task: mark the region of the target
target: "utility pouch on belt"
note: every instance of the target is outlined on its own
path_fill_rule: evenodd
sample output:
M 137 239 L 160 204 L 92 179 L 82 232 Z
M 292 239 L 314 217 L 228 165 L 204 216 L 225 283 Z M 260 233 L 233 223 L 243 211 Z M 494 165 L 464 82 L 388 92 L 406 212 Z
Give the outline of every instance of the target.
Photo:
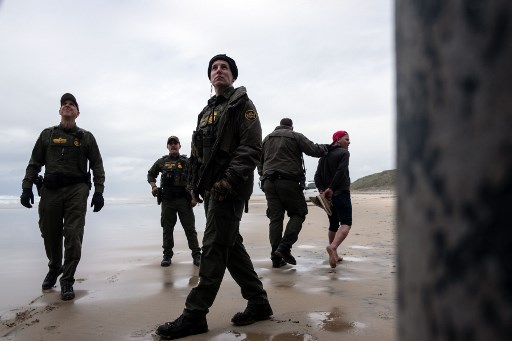
M 193 132 L 192 140 L 195 148 L 199 157 L 202 157 L 203 155 L 203 132 L 200 130 Z
M 303 190 L 306 188 L 306 179 L 305 175 L 303 175 L 300 180 L 299 185 L 300 189 Z
M 158 188 L 156 197 L 157 199 L 157 203 L 159 206 L 162 202 L 162 189 L 160 188 Z
M 41 189 L 43 185 L 43 176 L 39 175 L 38 177 L 34 178 L 33 182 L 35 185 L 37 190 L 38 196 L 41 196 Z
M 273 170 L 270 170 L 266 172 L 266 173 L 263 177 L 263 178 L 262 182 L 267 179 L 272 181 L 278 178 L 279 173 Z
M 264 192 L 264 185 L 265 181 L 267 178 L 267 176 L 260 176 L 259 179 L 259 185 L 260 189 Z
M 213 145 L 215 141 L 215 138 L 211 137 L 203 137 L 202 140 L 202 152 L 203 162 L 204 164 L 208 163 L 211 156 L 212 152 Z

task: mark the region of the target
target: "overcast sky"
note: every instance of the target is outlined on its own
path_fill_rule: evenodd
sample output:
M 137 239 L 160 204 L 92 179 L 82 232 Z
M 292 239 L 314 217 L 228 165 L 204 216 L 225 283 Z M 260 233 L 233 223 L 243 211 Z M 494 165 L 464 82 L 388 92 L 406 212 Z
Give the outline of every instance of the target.
M 240 71 L 235 86 L 245 86 L 259 113 L 264 136 L 270 133 L 284 116 L 292 118 L 295 130 L 317 143 L 330 143 L 334 130 L 347 130 L 351 138 L 350 174 L 352 181 L 367 175 L 395 168 L 395 135 L 393 5 L 391 0 L 240 0 L 220 1 L 188 0 L 0 0 L 0 160 L 0 195 L 20 195 L 23 176 L 35 141 L 42 129 L 59 123 L 59 99 L 64 92 L 72 92 L 81 106 L 77 125 L 92 132 L 98 141 L 106 170 L 105 198 L 147 195 L 150 190 L 146 180 L 147 171 L 157 158 L 166 154 L 167 136 L 176 135 L 181 139 L 182 153 L 190 155 L 191 134 L 195 127 L 197 116 L 210 96 L 210 85 L 207 75 L 208 60 L 216 54 L 225 53 L 234 58 Z M 313 179 L 318 159 L 306 157 L 307 179 Z

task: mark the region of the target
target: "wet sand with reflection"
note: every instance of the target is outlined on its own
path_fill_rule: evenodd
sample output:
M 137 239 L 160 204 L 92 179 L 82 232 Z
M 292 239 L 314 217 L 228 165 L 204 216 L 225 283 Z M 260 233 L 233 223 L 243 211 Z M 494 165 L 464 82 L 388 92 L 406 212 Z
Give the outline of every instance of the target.
M 265 215 L 266 203 L 263 197 L 254 197 L 250 204 L 249 213 L 244 215 L 241 226 L 245 244 L 267 292 L 274 312 L 272 319 L 243 327 L 231 326 L 230 319 L 235 313 L 244 309 L 246 302 L 241 296 L 239 288 L 227 272 L 216 300 L 208 315 L 209 333 L 189 337 L 184 340 L 288 341 L 333 340 L 395 340 L 396 302 L 395 197 L 391 192 L 378 193 L 353 193 L 354 225 L 350 234 L 339 250 L 344 260 L 334 269 L 330 269 L 325 248 L 327 241 L 327 218 L 320 208 L 308 204 L 309 213 L 298 241 L 291 251 L 297 260 L 297 266 L 287 265 L 279 269 L 273 269 L 269 258 L 268 221 Z M 129 205 L 112 205 L 103 216 L 88 213 L 82 261 L 77 272 L 77 281 L 75 285 L 76 300 L 64 302 L 59 299 L 60 287 L 40 293 L 40 283 L 44 277 L 46 260 L 42 258 L 30 266 L 37 270 L 23 278 L 22 293 L 16 306 L 1 306 L 0 338 L 6 340 L 158 340 L 154 333 L 159 324 L 175 318 L 181 314 L 187 294 L 198 282 L 198 269 L 192 265 L 192 261 L 181 226 L 175 228 L 176 247 L 172 265 L 167 268 L 160 267 L 161 253 L 161 229 L 159 225 L 159 207 L 153 204 L 140 203 Z M 196 214 L 200 238 L 204 223 L 202 207 L 196 207 Z M 18 287 L 11 281 L 8 287 L 2 289 L 1 297 L 17 292 Z M 42 253 L 43 245 L 41 239 L 38 252 Z

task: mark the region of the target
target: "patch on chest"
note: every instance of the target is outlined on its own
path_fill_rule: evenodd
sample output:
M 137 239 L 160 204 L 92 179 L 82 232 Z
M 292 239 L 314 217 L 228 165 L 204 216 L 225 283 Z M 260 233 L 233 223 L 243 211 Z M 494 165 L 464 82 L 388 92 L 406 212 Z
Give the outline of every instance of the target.
M 178 161 L 179 162 L 165 162 L 164 167 L 164 168 L 169 170 L 182 169 L 183 167 L 182 163 Z
M 201 119 L 200 123 L 200 127 L 204 127 L 205 126 L 214 124 L 218 119 L 219 117 L 219 112 L 217 111 L 213 111 L 213 113 L 205 113 Z

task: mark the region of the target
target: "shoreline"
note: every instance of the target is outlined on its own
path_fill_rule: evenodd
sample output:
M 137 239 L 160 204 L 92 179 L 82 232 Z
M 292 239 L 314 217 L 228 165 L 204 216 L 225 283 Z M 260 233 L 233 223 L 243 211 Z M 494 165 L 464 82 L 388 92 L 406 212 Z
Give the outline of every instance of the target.
M 217 297 L 207 317 L 209 328 L 208 333 L 186 338 L 186 340 L 267 340 L 271 338 L 282 340 L 358 340 L 378 339 L 386 341 L 395 339 L 396 298 L 395 195 L 392 191 L 366 192 L 352 192 L 354 227 L 338 251 L 344 259 L 334 270 L 330 268 L 325 247 L 327 243 L 327 217 L 321 209 L 308 202 L 309 211 L 298 241 L 291 250 L 297 261 L 297 265 L 275 269 L 271 267 L 265 199 L 263 195 L 254 195 L 251 199 L 248 213 L 243 215 L 240 230 L 256 271 L 262 280 L 274 312 L 273 319 L 242 327 L 231 326 L 230 319 L 235 313 L 244 309 L 246 302 L 241 296 L 239 288 L 227 271 Z M 36 239 L 36 252 L 44 256 L 31 265 L 38 270 L 27 275 L 29 279 L 23 285 L 27 303 L 1 310 L 0 338 L 7 340 L 53 340 L 57 339 L 94 340 L 158 340 L 154 333 L 157 325 L 180 316 L 188 291 L 198 283 L 198 268 L 193 266 L 182 228 L 178 223 L 175 229 L 176 246 L 172 265 L 168 268 L 160 268 L 161 252 L 161 228 L 159 224 L 160 207 L 152 203 L 106 206 L 105 214 L 87 213 L 82 260 L 76 273 L 75 300 L 65 302 L 60 300 L 60 286 L 41 294 L 40 284 L 46 272 L 42 239 Z M 196 226 L 204 224 L 203 206 L 195 208 Z M 3 289 L 4 296 L 15 287 Z M 198 237 L 202 239 L 202 229 L 198 228 Z

